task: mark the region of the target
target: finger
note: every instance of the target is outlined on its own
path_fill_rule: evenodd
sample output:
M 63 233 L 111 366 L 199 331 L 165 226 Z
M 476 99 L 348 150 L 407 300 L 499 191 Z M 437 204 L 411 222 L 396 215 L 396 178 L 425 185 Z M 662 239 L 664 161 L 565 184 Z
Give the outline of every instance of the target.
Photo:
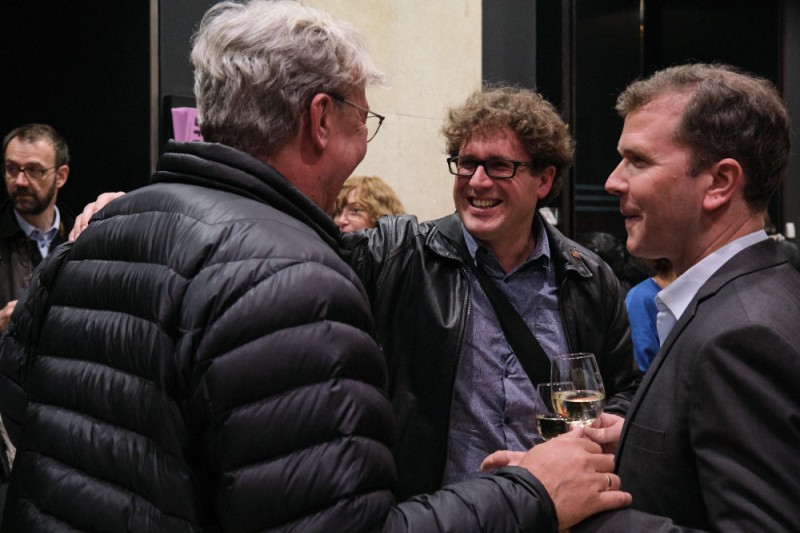
M 521 457 L 525 454 L 522 452 L 513 452 L 506 450 L 500 450 L 502 451 L 497 451 L 491 454 L 484 459 L 480 466 L 480 471 L 487 471 L 507 466 L 519 464 Z
M 577 426 L 572 427 L 569 431 L 558 436 L 564 438 L 579 438 L 583 437 L 584 428 L 576 425 Z
M 632 503 L 632 495 L 627 492 L 619 490 L 608 490 L 610 491 L 605 491 L 598 495 L 599 506 L 596 510 L 597 512 L 607 510 L 615 509 L 627 506 Z
M 485 458 L 482 462 L 480 466 L 480 471 L 484 472 L 505 466 L 508 464 L 508 458 L 504 452 L 494 452 Z
M 615 466 L 615 460 L 614 455 L 610 454 L 599 453 L 591 456 L 590 460 L 592 461 L 592 464 L 597 472 L 602 473 L 613 473 Z
M 82 219 L 83 215 L 81 214 L 76 217 L 72 230 L 70 232 L 68 237 L 70 241 L 74 241 L 83 229 Z
M 567 433 L 562 434 L 551 440 L 550 442 L 556 441 L 565 443 L 566 439 L 572 443 L 577 443 L 585 450 L 593 454 L 600 453 L 602 450 L 600 445 L 592 440 L 583 437 L 584 428 L 578 428 L 571 430 Z

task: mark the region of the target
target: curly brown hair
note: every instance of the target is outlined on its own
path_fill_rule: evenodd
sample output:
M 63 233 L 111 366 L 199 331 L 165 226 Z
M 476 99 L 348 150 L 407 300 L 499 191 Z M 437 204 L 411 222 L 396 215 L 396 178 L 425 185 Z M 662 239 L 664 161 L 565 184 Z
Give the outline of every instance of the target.
M 539 205 L 544 206 L 558 196 L 563 185 L 563 176 L 573 163 L 574 143 L 567 125 L 553 105 L 536 92 L 526 89 L 506 86 L 496 87 L 486 86 L 470 95 L 464 105 L 450 109 L 442 132 L 446 140 L 446 148 L 449 155 L 454 156 L 458 155 L 460 148 L 475 135 L 490 134 L 507 128 L 515 134 L 534 163 L 534 169 L 538 171 L 552 165 L 557 169 L 551 190 Z

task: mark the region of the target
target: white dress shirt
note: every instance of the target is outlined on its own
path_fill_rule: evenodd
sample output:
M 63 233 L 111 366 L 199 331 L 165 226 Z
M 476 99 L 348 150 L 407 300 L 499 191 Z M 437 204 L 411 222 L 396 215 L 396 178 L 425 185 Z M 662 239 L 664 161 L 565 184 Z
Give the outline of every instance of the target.
M 660 344 L 662 345 L 674 326 L 680 318 L 697 292 L 715 272 L 740 251 L 768 238 L 765 230 L 759 230 L 735 240 L 722 247 L 695 264 L 656 295 L 656 304 L 658 309 L 656 325 Z

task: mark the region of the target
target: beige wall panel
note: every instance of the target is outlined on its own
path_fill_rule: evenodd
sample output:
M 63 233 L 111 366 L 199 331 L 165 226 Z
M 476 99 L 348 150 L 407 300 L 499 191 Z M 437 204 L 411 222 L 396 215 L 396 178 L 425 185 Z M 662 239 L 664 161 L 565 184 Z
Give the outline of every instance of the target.
M 387 117 L 377 137 L 370 143 L 367 155 L 354 173 L 381 176 L 396 190 L 407 210 L 426 221 L 453 212 L 452 189 L 453 180 L 446 168 L 443 140 L 439 132 L 448 106 L 461 104 L 471 92 L 481 85 L 481 0 L 310 0 L 306 2 L 356 26 L 364 35 L 369 52 L 377 64 L 389 77 L 388 86 L 369 89 L 367 96 L 372 109 Z

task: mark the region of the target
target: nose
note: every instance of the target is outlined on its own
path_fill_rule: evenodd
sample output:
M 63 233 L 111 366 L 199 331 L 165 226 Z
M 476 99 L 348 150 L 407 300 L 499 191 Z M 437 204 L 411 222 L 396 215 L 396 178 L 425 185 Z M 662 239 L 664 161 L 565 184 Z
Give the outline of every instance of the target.
M 10 181 L 15 184 L 17 184 L 21 178 L 25 182 L 23 183 L 30 184 L 30 180 L 27 175 L 24 171 L 19 171 Z
M 347 224 L 346 216 L 345 218 L 342 212 L 334 216 L 334 221 L 342 231 Z
M 605 190 L 610 194 L 619 196 L 623 194 L 626 183 L 622 176 L 622 166 L 624 161 L 620 161 L 616 168 L 611 173 L 607 179 L 605 185 Z
M 492 179 L 488 175 L 483 164 L 480 164 L 470 178 L 469 184 L 471 188 L 476 189 L 485 189 L 491 187 L 492 183 Z

